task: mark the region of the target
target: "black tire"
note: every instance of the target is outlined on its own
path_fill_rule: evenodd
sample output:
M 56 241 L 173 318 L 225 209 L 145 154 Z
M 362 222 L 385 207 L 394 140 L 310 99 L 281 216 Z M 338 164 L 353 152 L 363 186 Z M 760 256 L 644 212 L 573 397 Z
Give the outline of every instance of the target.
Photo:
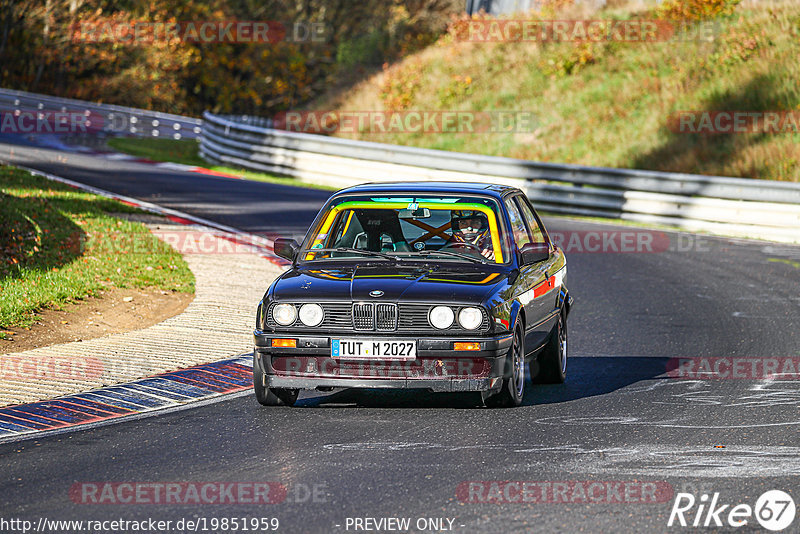
M 524 339 L 520 326 L 515 329 L 514 340 L 507 356 L 507 363 L 510 367 L 510 376 L 503 379 L 503 384 L 499 392 L 488 397 L 485 401 L 486 406 L 491 408 L 510 407 L 519 406 L 522 402 L 524 394 L 525 380 L 525 362 Z
M 551 334 L 550 338 L 544 348 L 538 356 L 537 361 L 538 365 L 530 365 L 531 381 L 538 384 L 559 384 L 564 382 L 566 378 L 566 371 L 568 351 L 567 334 L 567 325 L 566 318 L 563 312 L 559 316 L 557 324 Z
M 255 395 L 258 402 L 264 406 L 292 406 L 295 404 L 299 394 L 299 389 L 269 388 L 264 385 L 264 377 L 265 373 L 258 363 L 258 359 L 254 356 L 253 369 L 253 382 Z

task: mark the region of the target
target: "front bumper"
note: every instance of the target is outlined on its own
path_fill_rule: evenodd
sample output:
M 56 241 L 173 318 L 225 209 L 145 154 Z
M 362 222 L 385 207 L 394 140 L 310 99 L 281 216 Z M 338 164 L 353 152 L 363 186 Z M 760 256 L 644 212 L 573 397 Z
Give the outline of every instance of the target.
M 475 379 L 449 378 L 433 379 L 364 379 L 352 378 L 338 379 L 326 377 L 310 378 L 275 376 L 266 375 L 266 387 L 294 389 L 316 389 L 322 387 L 329 388 L 376 388 L 399 389 L 423 389 L 436 392 L 452 392 L 485 391 L 497 389 L 501 386 L 502 377 Z
M 506 356 L 513 340 L 510 333 L 493 337 L 457 338 L 417 338 L 417 359 L 407 361 L 385 360 L 348 360 L 331 357 L 331 337 L 310 336 L 255 331 L 254 366 L 263 372 L 264 385 L 268 387 L 296 389 L 338 388 L 387 388 L 408 389 L 417 388 L 443 392 L 495 390 L 502 385 L 502 379 L 509 374 Z M 453 350 L 455 341 L 480 343 L 480 350 L 470 351 Z M 274 338 L 296 340 L 296 348 L 272 348 L 271 343 Z M 369 335 L 371 339 L 392 339 L 392 337 Z

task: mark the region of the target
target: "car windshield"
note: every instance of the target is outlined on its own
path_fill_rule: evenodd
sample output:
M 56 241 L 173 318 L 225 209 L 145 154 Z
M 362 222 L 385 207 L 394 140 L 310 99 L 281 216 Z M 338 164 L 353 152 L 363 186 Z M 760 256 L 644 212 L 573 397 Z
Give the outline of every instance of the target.
M 305 240 L 300 257 L 307 261 L 345 258 L 378 259 L 383 261 L 431 258 L 450 261 L 466 261 L 478 263 L 506 263 L 509 259 L 509 245 L 499 217 L 499 207 L 496 201 L 490 198 L 475 196 L 411 196 L 407 195 L 346 196 L 334 199 Z

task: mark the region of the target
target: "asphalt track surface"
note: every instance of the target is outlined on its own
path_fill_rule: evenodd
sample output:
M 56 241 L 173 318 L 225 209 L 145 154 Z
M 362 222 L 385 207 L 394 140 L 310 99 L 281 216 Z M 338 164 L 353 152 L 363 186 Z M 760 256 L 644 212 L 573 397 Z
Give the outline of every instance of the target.
M 419 518 L 450 518 L 454 532 L 523 532 L 527 531 L 600 532 L 686 531 L 694 528 L 667 527 L 673 496 L 642 504 L 633 494 L 626 502 L 564 502 L 563 494 L 538 503 L 467 503 L 458 486 L 469 481 L 583 481 L 656 483 L 672 492 L 719 493 L 719 504 L 754 504 L 759 495 L 772 488 L 789 492 L 800 505 L 800 390 L 797 379 L 748 379 L 687 380 L 664 375 L 671 358 L 709 357 L 765 359 L 800 356 L 800 248 L 668 232 L 671 250 L 645 253 L 568 253 L 569 287 L 576 303 L 569 320 L 570 352 L 567 383 L 549 386 L 526 385 L 524 406 L 511 410 L 474 409 L 464 397 L 414 392 L 337 391 L 304 393 L 296 408 L 263 408 L 249 395 L 230 398 L 214 404 L 88 430 L 0 446 L 0 515 L 4 518 L 92 519 L 279 518 L 281 532 L 353 532 L 352 518 L 411 518 L 412 531 Z M 163 170 L 152 166 L 27 146 L 0 144 L 0 158 L 118 193 L 170 207 L 251 232 L 301 236 L 328 192 Z M 73 484 L 83 482 L 186 482 L 279 482 L 289 490 L 284 502 L 269 505 L 235 504 L 227 505 L 75 504 L 68 493 Z M 550 232 L 620 232 L 631 228 L 554 218 L 545 220 Z M 763 531 L 753 518 L 740 531 Z M 799 518 L 785 532 L 800 531 Z M 691 525 L 697 507 L 685 515 Z

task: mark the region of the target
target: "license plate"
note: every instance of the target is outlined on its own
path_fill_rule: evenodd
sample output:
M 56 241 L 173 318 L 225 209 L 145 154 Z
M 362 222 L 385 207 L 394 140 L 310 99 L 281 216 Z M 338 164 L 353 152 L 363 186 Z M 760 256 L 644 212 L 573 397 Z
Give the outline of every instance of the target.
M 385 340 L 356 338 L 358 339 L 331 339 L 331 358 L 350 359 L 373 359 L 396 360 L 414 360 L 416 356 L 416 340 Z

